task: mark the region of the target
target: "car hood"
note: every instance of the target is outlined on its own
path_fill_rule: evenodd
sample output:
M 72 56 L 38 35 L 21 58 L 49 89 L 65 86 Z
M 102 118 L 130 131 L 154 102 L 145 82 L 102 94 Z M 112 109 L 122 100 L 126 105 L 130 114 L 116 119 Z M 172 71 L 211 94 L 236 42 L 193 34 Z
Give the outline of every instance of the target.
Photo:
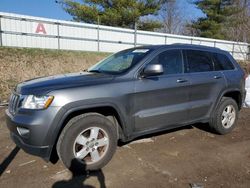
M 114 76 L 106 74 L 97 73 L 79 72 L 81 73 L 74 73 L 44 77 L 37 78 L 30 80 L 25 81 L 22 83 L 18 84 L 16 88 L 15 89 L 16 92 L 24 95 L 28 94 L 39 95 L 45 94 L 49 92 L 54 90 L 85 86 L 105 83 L 111 81 L 114 77 Z

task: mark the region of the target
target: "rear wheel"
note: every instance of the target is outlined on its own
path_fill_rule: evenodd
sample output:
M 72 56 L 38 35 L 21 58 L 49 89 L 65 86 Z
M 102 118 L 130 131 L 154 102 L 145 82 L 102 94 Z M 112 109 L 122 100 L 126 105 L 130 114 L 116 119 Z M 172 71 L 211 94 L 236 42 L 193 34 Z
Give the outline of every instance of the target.
M 115 125 L 108 119 L 104 116 L 96 113 L 88 113 L 75 117 L 69 121 L 63 130 L 59 138 L 57 145 L 57 150 L 59 157 L 62 161 L 66 167 L 73 171 L 80 170 L 96 170 L 101 168 L 107 164 L 111 159 L 116 149 L 117 143 L 117 133 Z
M 238 106 L 236 102 L 231 98 L 227 97 L 223 97 L 215 112 L 214 113 L 213 117 L 212 117 L 210 122 L 210 126 L 216 133 L 221 134 L 226 134 L 232 131 L 236 125 L 237 124 L 238 114 Z

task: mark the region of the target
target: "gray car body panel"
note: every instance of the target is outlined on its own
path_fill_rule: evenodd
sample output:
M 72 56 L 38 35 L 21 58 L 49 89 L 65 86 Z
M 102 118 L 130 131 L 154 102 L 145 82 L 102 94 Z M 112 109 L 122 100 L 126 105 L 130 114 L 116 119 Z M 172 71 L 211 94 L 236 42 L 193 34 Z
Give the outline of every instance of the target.
M 15 142 L 21 142 L 26 145 L 41 148 L 47 148 L 43 155 L 34 153 L 48 160 L 52 149 L 56 142 L 64 122 L 69 114 L 81 110 L 99 107 L 111 107 L 115 109 L 120 118 L 121 128 L 124 136 L 121 140 L 126 141 L 145 134 L 185 125 L 196 122 L 207 122 L 222 97 L 226 92 L 239 91 L 244 99 L 244 80 L 243 72 L 239 66 L 232 57 L 228 53 L 218 49 L 209 47 L 190 45 L 177 45 L 164 45 L 144 47 L 145 48 L 153 48 L 154 50 L 140 62 L 127 72 L 121 75 L 111 75 L 96 73 L 90 73 L 82 72 L 35 79 L 21 83 L 16 87 L 15 92 L 24 95 L 50 95 L 54 96 L 54 100 L 49 108 L 45 110 L 30 110 L 18 109 L 15 115 L 11 114 L 6 109 L 7 124 L 12 134 L 18 137 Z M 184 73 L 172 75 L 163 75 L 144 78 L 140 77 L 143 68 L 158 54 L 166 50 L 178 49 L 180 50 L 193 49 L 226 54 L 231 60 L 235 67 L 235 70 L 225 71 L 219 71 L 196 73 Z M 30 136 L 27 138 L 23 138 L 18 134 L 16 126 L 30 129 Z M 179 79 L 183 79 L 187 82 L 179 83 L 175 82 Z M 213 79 L 218 75 L 221 79 Z M 185 61 L 183 61 L 183 66 L 185 65 Z

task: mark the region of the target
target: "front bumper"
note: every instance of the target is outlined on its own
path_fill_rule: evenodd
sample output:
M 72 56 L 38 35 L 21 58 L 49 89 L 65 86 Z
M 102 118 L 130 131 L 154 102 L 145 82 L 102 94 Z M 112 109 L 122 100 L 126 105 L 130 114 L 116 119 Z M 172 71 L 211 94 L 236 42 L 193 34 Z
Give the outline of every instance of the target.
M 15 144 L 26 152 L 30 154 L 35 155 L 41 157 L 47 161 L 49 161 L 51 152 L 54 144 L 52 137 L 55 136 L 51 133 L 55 132 L 53 130 L 56 126 L 55 122 L 54 122 L 56 114 L 57 114 L 58 110 L 57 108 L 49 108 L 45 110 L 39 110 L 35 111 L 29 110 L 23 110 L 25 111 L 20 110 L 14 115 L 10 113 L 8 109 L 6 111 L 6 123 L 8 128 L 10 132 L 11 137 Z
M 25 151 L 25 152 L 30 154 L 33 155 L 41 157 L 47 161 L 49 161 L 50 157 L 51 149 L 49 146 L 35 146 L 29 145 L 24 143 L 22 139 L 17 135 L 12 132 L 11 131 L 10 135 L 14 143 L 19 147 Z

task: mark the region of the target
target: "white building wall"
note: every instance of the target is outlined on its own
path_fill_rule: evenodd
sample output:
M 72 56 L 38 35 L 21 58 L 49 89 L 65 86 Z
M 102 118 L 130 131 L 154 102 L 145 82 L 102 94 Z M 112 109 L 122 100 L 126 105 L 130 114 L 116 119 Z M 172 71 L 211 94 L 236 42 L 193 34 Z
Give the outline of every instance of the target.
M 120 28 L 107 26 L 73 22 L 22 15 L 0 12 L 0 45 L 5 46 L 19 47 L 38 48 L 58 49 L 91 51 L 112 52 L 116 52 L 124 49 L 142 45 L 165 44 L 181 43 L 202 45 L 219 48 L 230 52 L 235 58 L 240 60 L 247 59 L 249 55 L 249 44 L 245 43 L 212 39 L 197 37 L 184 36 L 153 32 Z

